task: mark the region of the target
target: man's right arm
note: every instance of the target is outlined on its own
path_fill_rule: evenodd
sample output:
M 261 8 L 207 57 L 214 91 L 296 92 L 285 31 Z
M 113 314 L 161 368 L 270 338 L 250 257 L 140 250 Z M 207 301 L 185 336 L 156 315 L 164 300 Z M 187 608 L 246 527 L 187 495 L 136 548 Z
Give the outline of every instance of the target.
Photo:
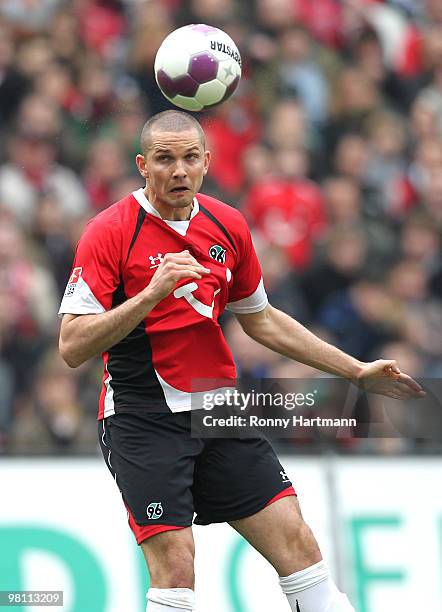
M 145 317 L 156 306 L 145 289 L 141 293 L 128 300 L 116 308 L 101 314 L 89 314 L 79 315 L 65 314 L 62 319 L 59 343 L 60 354 L 68 365 L 73 368 L 77 367 L 92 357 L 105 351 L 128 335 Z
M 180 253 L 167 254 L 153 276 L 149 285 L 138 294 L 114 309 L 100 314 L 84 314 L 80 315 L 68 314 L 63 315 L 60 333 L 59 348 L 62 357 L 69 366 L 75 368 L 94 356 L 100 354 L 116 344 L 130 333 L 149 313 L 162 299 L 169 295 L 179 281 L 187 278 L 192 279 L 201 279 L 201 274 L 208 274 L 210 270 L 200 265 L 187 250 Z

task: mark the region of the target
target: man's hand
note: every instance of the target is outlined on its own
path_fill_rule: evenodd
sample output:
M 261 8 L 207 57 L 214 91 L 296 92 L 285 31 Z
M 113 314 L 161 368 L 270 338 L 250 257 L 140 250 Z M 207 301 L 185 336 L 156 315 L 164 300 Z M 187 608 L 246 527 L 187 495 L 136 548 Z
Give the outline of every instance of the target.
M 376 360 L 376 361 L 362 365 L 360 373 L 354 382 L 362 389 L 369 392 L 387 396 L 394 399 L 402 399 L 421 398 L 425 396 L 425 392 L 420 385 L 409 376 L 401 372 L 395 360 Z
M 187 278 L 192 279 L 201 279 L 203 274 L 210 274 L 210 269 L 204 267 L 186 250 L 179 253 L 167 253 L 158 267 L 149 284 L 144 290 L 154 302 L 158 303 L 173 291 L 179 281 Z
M 187 279 L 201 279 L 203 274 L 209 274 L 210 270 L 200 265 L 194 257 L 187 251 L 179 253 L 170 253 L 166 255 L 153 276 L 150 283 L 139 293 L 111 310 L 98 314 L 72 315 L 67 313 L 63 318 L 60 335 L 60 352 L 63 358 L 70 367 L 77 367 L 93 356 L 106 351 L 128 335 L 164 297 L 170 294 L 180 280 Z

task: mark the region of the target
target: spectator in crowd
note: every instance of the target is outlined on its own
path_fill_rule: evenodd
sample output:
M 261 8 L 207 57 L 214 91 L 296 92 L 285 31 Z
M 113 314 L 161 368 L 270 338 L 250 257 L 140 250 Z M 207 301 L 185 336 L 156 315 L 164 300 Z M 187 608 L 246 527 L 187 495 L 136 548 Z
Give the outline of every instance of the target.
M 396 302 L 396 310 L 403 322 L 400 331 L 400 337 L 408 342 L 424 354 L 437 360 L 442 359 L 442 348 L 440 340 L 442 333 L 442 320 L 440 316 L 440 310 L 434 302 L 430 295 L 429 278 L 428 272 L 420 262 L 403 259 L 389 270 L 386 286 L 391 296 Z
M 411 261 L 415 261 L 422 264 L 427 272 L 430 274 L 436 270 L 440 252 L 440 234 L 431 217 L 423 212 L 421 212 L 409 217 L 403 224 L 400 236 L 400 244 L 401 256 Z
M 397 313 L 395 302 L 381 282 L 364 278 L 360 278 L 346 289 L 332 294 L 325 302 L 318 314 L 318 323 L 333 334 L 342 350 L 347 351 L 362 361 L 367 361 L 372 353 L 378 345 L 395 338 L 402 323 L 402 317 Z
M 283 248 L 293 266 L 300 270 L 311 262 L 313 243 L 324 231 L 326 225 L 322 195 L 318 187 L 305 176 L 307 166 L 305 156 L 296 149 L 280 149 L 274 164 L 275 175 L 257 181 L 247 192 L 244 204 L 244 210 L 251 222 L 270 244 Z
M 308 309 L 304 295 L 301 290 L 297 276 L 289 260 L 285 250 L 277 246 L 270 244 L 265 240 L 260 240 L 256 237 L 256 250 L 262 266 L 263 277 L 266 277 L 266 290 L 270 300 L 274 307 L 282 310 L 297 320 L 301 323 L 308 320 Z
M 35 244 L 40 260 L 44 262 L 52 274 L 57 287 L 58 296 L 61 298 L 65 289 L 66 281 L 70 273 L 74 253 L 75 241 L 73 237 L 75 223 L 69 223 L 64 214 L 59 200 L 52 194 L 41 195 L 38 201 L 31 229 L 31 234 Z M 83 221 L 80 219 L 76 222 L 81 226 Z
M 74 217 L 84 214 L 88 206 L 86 196 L 79 180 L 72 170 L 57 163 L 57 155 L 59 127 L 58 109 L 47 100 L 36 95 L 32 95 L 24 100 L 18 117 L 16 130 L 11 137 L 9 151 L 9 161 L 0 168 L 0 198 L 4 207 L 10 210 L 23 225 L 29 224 L 35 214 L 39 195 L 52 192 L 60 202 L 67 217 Z
M 94 141 L 89 151 L 88 160 L 84 177 L 84 184 L 91 204 L 96 213 L 107 207 L 114 184 L 125 175 L 125 161 L 122 155 L 123 151 L 121 145 L 113 139 L 109 138 L 101 138 Z
M 133 30 L 129 45 L 128 58 L 128 70 L 135 79 L 141 91 L 146 91 L 148 104 L 145 109 L 152 114 L 171 108 L 171 104 L 162 95 L 156 84 L 153 68 L 156 53 L 162 41 L 174 28 L 172 17 L 165 3 L 155 0 L 152 2 L 140 3 L 134 13 Z
M 407 205 L 402 198 L 400 189 L 406 170 L 406 134 L 403 124 L 398 116 L 385 112 L 381 112 L 371 118 L 367 127 L 369 154 L 365 179 L 366 184 L 372 192 L 378 207 L 384 209 L 386 216 L 396 216 L 403 213 L 403 206 Z
M 369 75 L 350 65 L 343 68 L 340 74 L 333 84 L 330 101 L 330 118 L 324 129 L 324 140 L 327 147 L 333 152 L 340 140 L 348 135 L 356 135 L 363 139 L 365 124 L 372 114 L 380 108 L 381 101 L 379 89 Z
M 241 164 L 244 173 L 243 178 L 243 183 L 242 187 L 244 191 L 254 183 L 267 178 L 272 175 L 273 170 L 272 157 L 272 152 L 270 148 L 263 143 L 255 143 L 245 148 L 241 157 Z
M 233 0 L 191 0 L 187 3 L 181 3 L 181 10 L 178 16 L 179 22 L 184 24 L 191 23 L 207 23 L 217 27 L 224 28 L 227 23 L 231 23 L 239 19 L 239 5 Z
M 6 131 L 8 127 L 14 120 L 17 108 L 31 87 L 31 83 L 26 77 L 14 64 L 14 56 L 15 48 L 14 39 L 11 31 L 5 23 L 0 22 L 0 136 L 4 139 L 6 135 Z
M 52 334 L 54 329 L 53 318 L 57 310 L 58 298 L 52 275 L 44 266 L 36 262 L 30 253 L 25 252 L 29 246 L 26 242 L 24 233 L 13 218 L 8 218 L 5 213 L 1 213 L 0 222 L 0 284 L 1 288 L 0 303 L 0 371 L 3 379 L 0 424 L 0 437 L 7 437 L 13 424 L 14 401 L 30 392 L 34 378 L 34 371 L 39 359 L 53 339 Z
M 367 140 L 362 136 L 356 133 L 349 133 L 342 136 L 338 142 L 334 159 L 336 172 L 342 175 L 354 180 L 362 186 L 366 185 L 366 179 L 369 157 L 369 153 Z
M 257 89 L 262 106 L 262 110 L 268 112 L 281 96 L 297 98 L 310 122 L 315 125 L 321 125 L 328 116 L 328 105 L 329 88 L 325 71 L 328 66 L 330 55 L 322 51 L 312 40 L 308 30 L 293 23 L 280 33 L 277 40 L 279 53 L 274 53 L 271 60 L 254 72 L 254 82 Z
M 301 285 L 310 310 L 311 317 L 315 320 L 318 313 L 325 304 L 335 293 L 349 289 L 365 271 L 367 264 L 367 254 L 368 244 L 367 235 L 362 228 L 354 225 L 336 226 L 326 235 L 324 253 L 320 257 L 318 253 L 315 263 L 307 269 L 302 278 Z
M 244 175 L 241 160 L 244 151 L 251 145 L 258 141 L 260 134 L 260 124 L 254 108 L 249 99 L 240 95 L 237 99 L 229 100 L 215 109 L 210 119 L 201 118 L 206 135 L 208 146 L 212 149 L 211 168 L 211 179 L 216 182 L 218 190 L 227 194 L 227 199 L 239 196 L 241 188 L 244 182 Z
M 26 0 L 3 0 L 0 6 L 0 16 L 4 18 L 20 31 L 31 33 L 37 32 L 48 24 L 57 8 L 61 4 L 61 0 L 39 0 L 39 2 L 30 2 Z
M 13 300 L 6 290 L 0 289 L 0 387 L 1 391 L 0 398 L 0 453 L 7 449 L 14 418 L 14 407 L 17 391 L 13 365 L 11 361 L 13 347 L 11 335 L 13 327 L 14 307 Z
M 265 134 L 265 139 L 274 150 L 281 148 L 304 147 L 308 148 L 311 140 L 310 127 L 305 114 L 299 102 L 293 98 L 286 98 L 279 101 L 273 106 L 266 125 Z
M 36 453 L 45 453 L 50 448 L 59 453 L 74 452 L 83 453 L 89 451 L 96 442 L 92 434 L 94 427 L 94 419 L 92 411 L 85 411 L 85 403 L 81 391 L 84 380 L 81 371 L 73 373 L 62 360 L 54 346 L 44 356 L 36 370 L 33 396 L 32 401 L 21 407 L 15 419 L 13 433 L 17 451 L 24 451 L 31 446 Z
M 264 378 L 269 376 L 271 366 L 279 359 L 273 352 L 262 345 L 259 345 L 244 332 L 235 317 L 230 317 L 224 327 L 225 337 L 232 351 L 238 371 L 238 376 L 245 380 L 249 378 Z

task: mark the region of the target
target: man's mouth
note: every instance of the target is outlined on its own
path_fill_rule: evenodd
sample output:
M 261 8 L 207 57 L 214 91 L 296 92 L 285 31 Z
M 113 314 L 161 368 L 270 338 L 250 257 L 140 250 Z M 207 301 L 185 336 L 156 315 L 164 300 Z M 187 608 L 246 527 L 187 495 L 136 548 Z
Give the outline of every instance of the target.
M 190 190 L 187 187 L 183 186 L 179 186 L 172 188 L 170 191 L 173 193 L 184 193 Z

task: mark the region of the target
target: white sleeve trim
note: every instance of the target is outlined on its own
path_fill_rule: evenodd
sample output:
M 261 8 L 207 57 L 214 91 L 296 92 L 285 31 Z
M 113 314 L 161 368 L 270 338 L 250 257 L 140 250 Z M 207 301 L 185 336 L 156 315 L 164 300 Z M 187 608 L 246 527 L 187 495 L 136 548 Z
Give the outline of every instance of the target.
M 225 309 L 237 314 L 247 314 L 259 312 L 267 306 L 268 302 L 268 298 L 264 286 L 262 277 L 255 292 L 247 297 L 237 301 L 228 303 Z
M 100 314 L 106 311 L 102 305 L 96 298 L 88 285 L 80 275 L 75 285 L 68 285 L 61 304 L 58 314 L 60 317 L 64 314 Z

